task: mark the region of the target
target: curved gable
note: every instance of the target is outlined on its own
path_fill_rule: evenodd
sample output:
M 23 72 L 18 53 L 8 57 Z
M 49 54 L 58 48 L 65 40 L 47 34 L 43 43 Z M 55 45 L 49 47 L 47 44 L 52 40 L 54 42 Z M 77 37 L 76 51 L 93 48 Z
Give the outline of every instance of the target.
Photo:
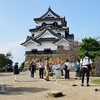
M 31 43 L 38 45 L 39 45 L 41 44 L 31 38 L 29 38 L 29 39 L 22 43 L 21 44 L 21 45 L 26 46 Z
M 57 39 L 61 37 L 62 36 L 60 36 L 49 29 L 48 28 L 46 29 L 41 33 L 35 37 L 35 39 L 44 38 L 53 38 Z
M 54 44 L 59 46 L 61 45 L 65 46 L 63 47 L 65 48 L 69 47 L 69 41 L 64 38 L 63 38 L 59 40 L 54 43 Z

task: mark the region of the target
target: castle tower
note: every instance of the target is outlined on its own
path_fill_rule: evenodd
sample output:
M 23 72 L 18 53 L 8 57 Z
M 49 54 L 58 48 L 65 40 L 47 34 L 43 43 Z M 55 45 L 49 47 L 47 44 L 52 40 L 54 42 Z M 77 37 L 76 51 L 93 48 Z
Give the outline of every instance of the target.
M 69 27 L 67 25 L 67 20 L 66 22 L 65 17 L 61 17 L 53 11 L 52 11 L 50 7 L 49 7 L 46 13 L 44 13 L 41 17 L 37 18 L 34 18 L 35 23 L 37 24 L 36 28 L 30 29 L 29 28 L 29 32 L 31 32 L 31 36 L 27 36 L 26 40 L 21 45 L 25 46 L 26 50 L 25 54 L 26 56 L 26 60 L 30 60 L 29 59 L 28 55 L 30 55 L 32 59 L 32 55 L 47 54 L 55 54 L 58 49 L 60 48 L 64 49 L 69 48 L 69 42 L 74 41 L 74 35 L 69 33 Z

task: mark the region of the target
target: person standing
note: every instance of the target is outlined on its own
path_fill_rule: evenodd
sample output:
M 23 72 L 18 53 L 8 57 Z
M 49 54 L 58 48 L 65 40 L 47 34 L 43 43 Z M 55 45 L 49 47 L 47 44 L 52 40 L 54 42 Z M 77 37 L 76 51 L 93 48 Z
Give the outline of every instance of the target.
M 61 75 L 61 66 L 60 62 L 55 61 L 53 66 L 52 67 L 53 70 L 55 74 L 55 79 L 59 79 Z
M 35 62 L 33 60 L 30 65 L 30 71 L 31 73 L 30 77 L 34 78 L 34 74 L 36 66 Z
M 49 62 L 49 58 L 47 58 L 45 62 L 45 68 L 46 76 L 45 80 L 47 81 L 51 81 L 49 79 L 49 73 L 50 67 Z
M 67 59 L 65 63 L 64 64 L 65 75 L 65 79 L 70 79 L 69 68 L 70 70 L 70 63 L 68 59 Z
M 75 68 L 76 76 L 75 74 L 76 78 L 74 79 L 78 79 L 78 76 L 80 80 L 81 79 L 81 75 L 80 66 L 80 62 L 79 58 L 75 64 Z
M 81 58 L 80 65 L 80 67 L 82 71 L 82 82 L 81 86 L 84 86 L 84 77 L 86 73 L 87 81 L 87 86 L 90 86 L 89 83 L 90 69 L 91 67 L 92 69 L 92 61 L 90 57 L 89 59 L 89 53 L 87 52 L 85 52 L 85 56 L 82 60 Z
M 42 60 L 41 62 L 41 58 L 38 64 L 39 72 L 39 78 L 42 78 L 43 80 L 43 76 L 44 72 L 43 73 L 44 69 L 44 66 Z
M 18 62 L 16 62 L 13 69 L 15 77 L 15 82 L 18 81 L 18 77 L 19 71 L 18 66 Z

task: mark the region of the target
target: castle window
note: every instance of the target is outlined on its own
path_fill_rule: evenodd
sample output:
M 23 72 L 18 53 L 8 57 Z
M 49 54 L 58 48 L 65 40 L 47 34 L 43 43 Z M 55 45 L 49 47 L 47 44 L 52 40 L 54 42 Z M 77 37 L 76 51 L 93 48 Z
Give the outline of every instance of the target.
M 35 54 L 37 53 L 37 49 L 32 49 L 31 52 Z
M 56 22 L 53 23 L 54 26 L 58 26 L 58 23 Z
M 61 33 L 57 33 L 57 34 L 61 36 Z
M 59 45 L 58 48 L 58 50 L 64 50 L 64 46 L 63 45 Z
M 48 14 L 48 17 L 51 17 L 51 14 Z
M 32 34 L 32 37 L 34 37 L 34 34 Z
M 42 26 L 46 26 L 46 25 L 45 21 L 43 24 L 42 22 Z
M 50 54 L 51 53 L 51 49 L 50 48 L 46 48 L 45 50 L 44 48 L 44 54 Z

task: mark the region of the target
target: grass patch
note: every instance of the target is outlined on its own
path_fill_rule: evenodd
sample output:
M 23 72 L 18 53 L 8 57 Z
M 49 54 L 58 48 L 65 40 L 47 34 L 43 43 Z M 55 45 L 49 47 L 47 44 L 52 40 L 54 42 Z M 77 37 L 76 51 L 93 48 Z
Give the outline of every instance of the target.
M 96 84 L 100 84 L 100 79 L 95 79 L 91 81 L 92 83 Z

